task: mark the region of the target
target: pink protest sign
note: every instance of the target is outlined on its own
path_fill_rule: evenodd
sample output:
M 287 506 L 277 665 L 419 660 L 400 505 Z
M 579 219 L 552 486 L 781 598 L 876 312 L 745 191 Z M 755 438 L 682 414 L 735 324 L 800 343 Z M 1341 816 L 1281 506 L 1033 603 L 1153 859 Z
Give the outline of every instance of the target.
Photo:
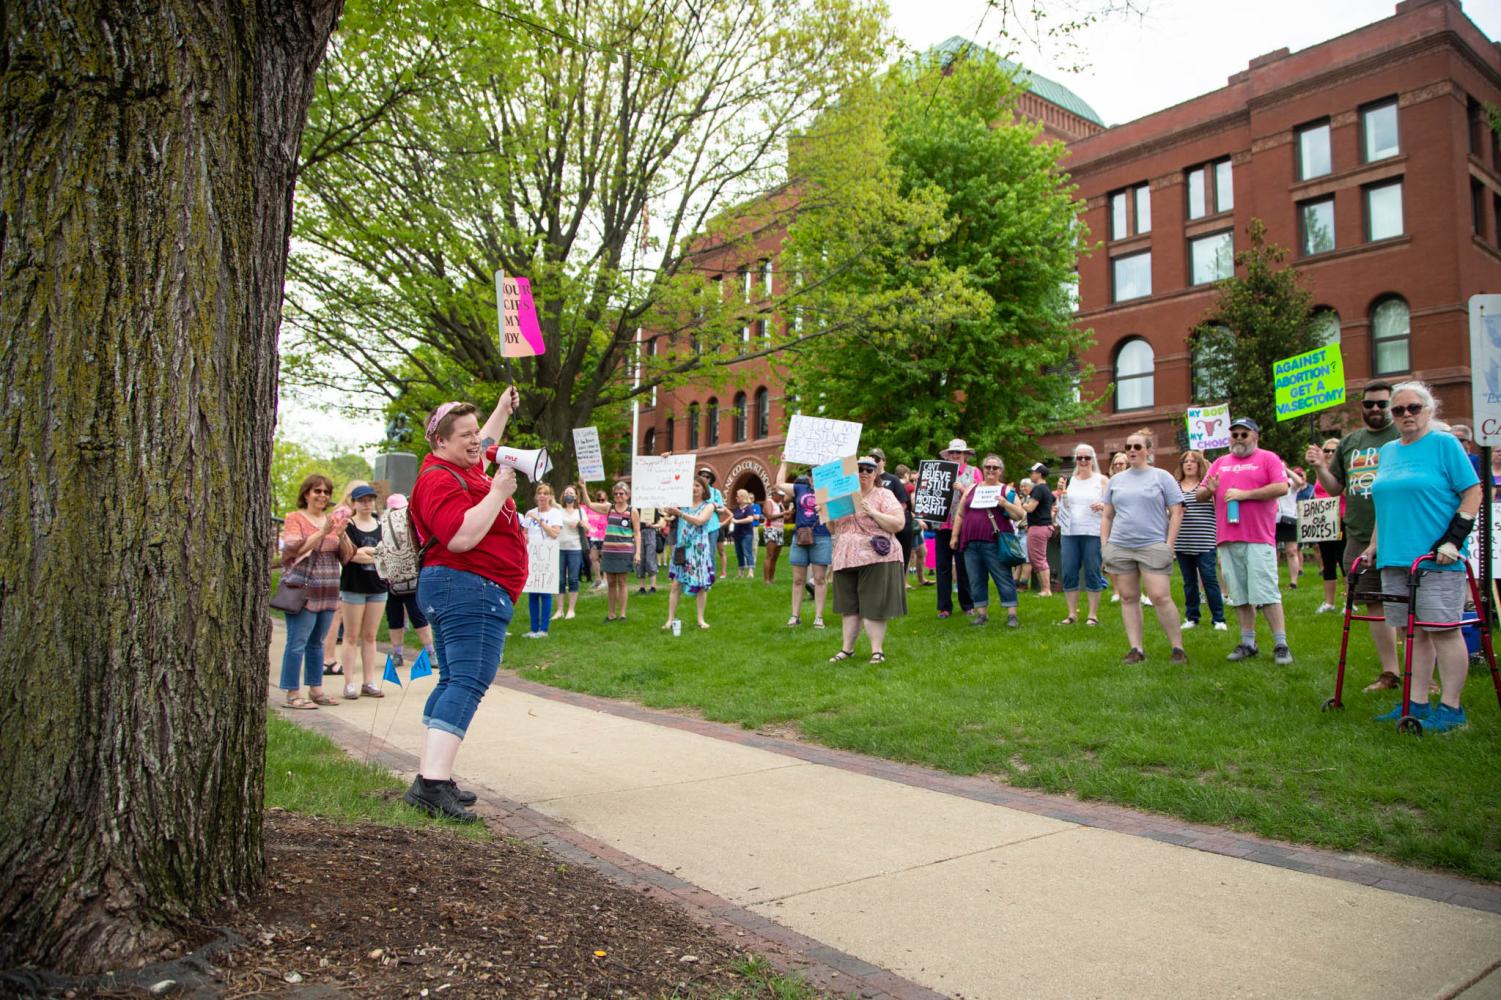
M 496 274 L 496 288 L 501 327 L 502 353 L 504 357 L 530 357 L 544 353 L 545 347 L 531 291 L 529 279 L 522 277 L 506 277 L 499 270 Z

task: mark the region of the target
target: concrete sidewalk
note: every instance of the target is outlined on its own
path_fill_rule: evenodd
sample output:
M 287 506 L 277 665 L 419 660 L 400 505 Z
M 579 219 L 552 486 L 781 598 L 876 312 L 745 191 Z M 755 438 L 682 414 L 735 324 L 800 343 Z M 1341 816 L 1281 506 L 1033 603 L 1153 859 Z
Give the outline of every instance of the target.
M 1462 906 L 1265 863 L 1042 814 L 1035 802 L 1056 801 L 1061 815 L 1092 807 L 1024 792 L 1027 808 L 1015 808 L 944 790 L 944 778 L 898 765 L 838 766 L 846 755 L 751 745 L 726 726 L 657 724 L 647 710 L 600 711 L 587 698 L 529 690 L 531 685 L 503 678 L 481 704 L 457 763 L 461 784 L 489 789 L 746 910 L 940 994 L 975 998 L 1254 997 L 1501 998 L 1501 919 L 1491 887 L 1415 872 L 1411 891 L 1457 899 L 1471 885 L 1477 904 Z M 434 680 L 425 678 L 387 695 L 284 716 L 335 734 L 357 753 L 371 737 L 415 753 L 421 736 L 420 710 Z M 1328 856 L 1332 866 L 1346 861 L 1369 882 L 1393 866 Z M 283 630 L 275 629 L 271 661 L 278 664 Z M 901 781 L 861 771 L 901 770 Z M 1139 816 L 1106 806 L 1101 815 Z

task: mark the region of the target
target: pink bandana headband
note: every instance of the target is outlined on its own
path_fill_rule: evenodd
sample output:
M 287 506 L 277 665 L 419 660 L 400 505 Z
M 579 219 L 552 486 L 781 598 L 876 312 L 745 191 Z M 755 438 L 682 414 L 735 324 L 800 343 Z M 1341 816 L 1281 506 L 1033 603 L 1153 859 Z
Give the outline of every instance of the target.
M 442 419 L 453 409 L 461 405 L 463 401 L 450 401 L 439 405 L 432 415 L 426 427 L 425 437 L 430 444 L 437 444 L 435 439 L 437 428 Z

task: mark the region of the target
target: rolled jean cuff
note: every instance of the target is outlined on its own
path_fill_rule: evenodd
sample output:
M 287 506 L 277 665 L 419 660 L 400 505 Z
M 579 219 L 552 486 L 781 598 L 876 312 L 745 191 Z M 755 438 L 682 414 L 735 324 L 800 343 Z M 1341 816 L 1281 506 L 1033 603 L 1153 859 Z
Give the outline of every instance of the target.
M 422 722 L 425 728 L 433 729 L 453 735 L 462 741 L 465 737 L 467 730 L 439 719 L 428 717 L 423 717 Z

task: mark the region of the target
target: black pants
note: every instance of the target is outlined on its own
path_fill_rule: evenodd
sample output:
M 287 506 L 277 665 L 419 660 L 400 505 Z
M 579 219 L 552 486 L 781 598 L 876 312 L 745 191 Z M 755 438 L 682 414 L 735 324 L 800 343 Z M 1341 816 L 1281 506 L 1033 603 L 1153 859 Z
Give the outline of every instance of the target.
M 941 529 L 935 533 L 935 553 L 937 597 L 937 608 L 939 612 L 952 612 L 953 585 L 956 573 L 959 590 L 959 599 L 962 610 L 967 613 L 973 608 L 968 575 L 960 551 L 950 546 L 950 530 Z
M 903 560 L 902 564 L 904 576 L 911 566 L 911 556 L 914 546 L 914 525 L 909 522 L 902 531 L 897 533 L 898 540 L 902 553 Z

